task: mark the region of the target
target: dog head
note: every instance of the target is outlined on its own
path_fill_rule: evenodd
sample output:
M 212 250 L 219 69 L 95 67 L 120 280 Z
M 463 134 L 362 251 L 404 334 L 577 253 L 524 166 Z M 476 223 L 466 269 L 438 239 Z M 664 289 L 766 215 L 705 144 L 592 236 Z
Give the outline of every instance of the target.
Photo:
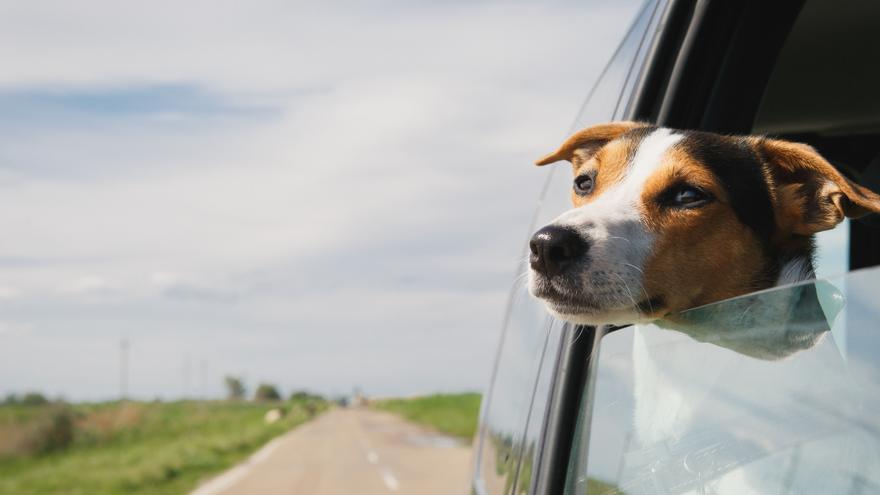
M 846 218 L 880 211 L 880 196 L 849 181 L 808 145 L 758 137 L 734 137 L 702 132 L 673 130 L 632 122 L 619 122 L 585 128 L 568 138 L 557 150 L 536 162 L 540 166 L 564 160 L 571 162 L 574 178 L 571 194 L 574 207 L 534 234 L 531 241 L 529 285 L 533 295 L 544 300 L 552 314 L 579 324 L 632 323 L 657 319 L 668 314 L 772 286 L 792 268 L 811 273 L 812 234 L 832 228 Z

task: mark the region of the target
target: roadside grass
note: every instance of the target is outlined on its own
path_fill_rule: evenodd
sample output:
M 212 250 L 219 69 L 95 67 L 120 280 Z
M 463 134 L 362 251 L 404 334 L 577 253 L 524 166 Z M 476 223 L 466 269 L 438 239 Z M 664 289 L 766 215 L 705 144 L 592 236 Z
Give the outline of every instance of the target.
M 398 414 L 411 421 L 432 427 L 442 432 L 470 441 L 476 432 L 481 399 L 481 395 L 477 393 L 462 393 L 458 394 L 437 394 L 423 397 L 388 399 L 374 401 L 371 407 Z
M 0 406 L 0 437 L 13 438 L 16 431 L 20 443 L 0 442 L 0 494 L 31 494 L 100 495 L 148 493 L 169 495 L 186 493 L 197 486 L 199 481 L 228 468 L 246 457 L 272 438 L 304 422 L 329 406 L 323 401 L 306 400 L 298 401 L 257 403 L 216 401 L 144 402 L 33 406 L 13 405 Z M 56 414 L 65 414 L 72 418 L 72 437 L 61 447 L 49 451 L 31 448 L 28 437 L 43 434 L 43 424 L 57 424 Z M 264 414 L 272 408 L 282 408 L 287 412 L 281 420 L 271 424 L 264 423 Z M 63 413 L 56 408 L 66 408 Z

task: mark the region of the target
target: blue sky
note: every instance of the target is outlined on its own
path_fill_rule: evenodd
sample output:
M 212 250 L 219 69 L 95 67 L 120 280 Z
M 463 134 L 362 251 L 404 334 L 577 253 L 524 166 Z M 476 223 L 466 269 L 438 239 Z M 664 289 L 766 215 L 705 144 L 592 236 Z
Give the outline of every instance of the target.
M 219 396 L 224 374 L 242 374 L 252 387 L 260 381 L 336 394 L 358 387 L 382 395 L 482 388 L 487 380 L 504 306 L 538 190 L 547 173 L 529 164 L 560 141 L 595 76 L 617 44 L 638 2 L 438 3 L 154 2 L 130 5 L 94 0 L 82 3 L 34 2 L 0 4 L 0 57 L 7 62 L 0 76 L 0 285 L 0 393 L 35 389 L 76 399 L 112 398 L 118 391 L 118 345 L 122 337 L 131 340 L 131 393 L 138 397 Z

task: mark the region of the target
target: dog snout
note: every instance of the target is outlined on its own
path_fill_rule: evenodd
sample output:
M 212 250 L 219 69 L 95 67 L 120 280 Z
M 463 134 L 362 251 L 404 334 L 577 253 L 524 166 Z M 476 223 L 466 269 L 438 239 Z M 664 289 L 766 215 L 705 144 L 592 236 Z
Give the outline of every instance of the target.
M 532 237 L 529 244 L 531 253 L 530 258 L 530 266 L 536 271 L 550 277 L 560 274 L 570 265 L 583 256 L 590 249 L 587 241 L 572 229 L 551 225 L 538 230 Z

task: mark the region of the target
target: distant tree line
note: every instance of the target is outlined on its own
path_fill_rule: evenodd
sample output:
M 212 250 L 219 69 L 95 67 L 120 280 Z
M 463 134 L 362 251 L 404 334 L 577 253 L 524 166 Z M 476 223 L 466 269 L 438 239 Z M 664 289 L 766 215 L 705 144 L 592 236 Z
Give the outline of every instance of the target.
M 5 405 L 32 405 L 32 406 L 49 404 L 51 401 L 42 393 L 30 391 L 32 392 L 26 392 L 22 394 L 11 393 L 6 395 L 2 402 Z
M 229 400 L 245 400 L 247 396 L 247 388 L 244 381 L 241 377 L 229 375 L 224 378 L 224 382 Z M 253 400 L 263 402 L 279 401 L 283 399 L 278 387 L 273 384 L 267 383 L 260 383 L 253 392 Z M 289 400 L 294 401 L 310 402 L 315 401 L 323 401 L 324 397 L 318 394 L 303 390 L 297 390 L 290 393 Z
M 30 391 L 21 394 L 9 393 L 0 401 L 1 405 L 18 405 L 37 406 L 65 402 L 61 400 L 52 401 L 43 394 L 35 391 Z M 224 382 L 227 393 L 227 398 L 231 400 L 247 400 L 247 389 L 242 378 L 232 375 L 224 377 Z M 282 400 L 282 396 L 277 386 L 269 383 L 260 383 L 254 391 L 253 400 L 258 401 L 277 401 Z M 303 390 L 296 390 L 291 393 L 288 400 L 295 401 L 307 401 L 324 400 L 324 396 Z

